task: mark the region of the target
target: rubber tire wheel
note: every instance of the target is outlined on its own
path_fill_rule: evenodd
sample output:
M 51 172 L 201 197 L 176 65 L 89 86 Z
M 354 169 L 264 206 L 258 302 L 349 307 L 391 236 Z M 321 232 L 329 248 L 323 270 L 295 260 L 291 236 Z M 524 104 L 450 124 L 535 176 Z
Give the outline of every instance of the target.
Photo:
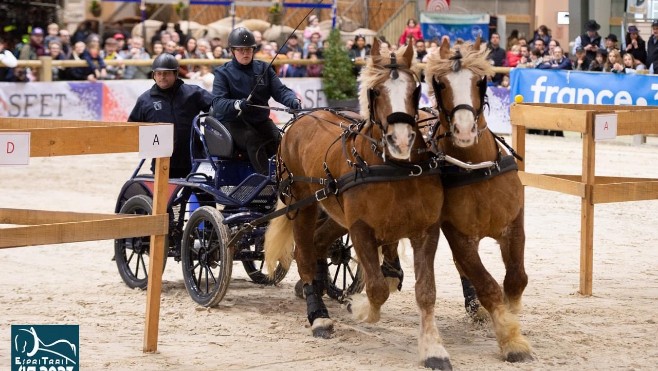
M 120 275 L 122 279 L 128 287 L 133 288 L 146 289 L 148 284 L 148 279 L 150 240 L 151 236 L 142 236 L 115 240 L 114 251 L 115 261 Z M 152 215 L 152 198 L 146 195 L 135 195 L 126 201 L 122 206 L 119 213 L 121 214 L 144 215 Z M 163 261 L 163 272 L 166 265 L 167 256 L 165 255 Z M 165 249 L 167 252 L 168 246 L 167 241 L 165 241 Z
M 181 259 L 185 286 L 191 298 L 197 303 L 205 307 L 211 307 L 217 305 L 225 295 L 230 282 L 232 270 L 233 258 L 228 247 L 229 237 L 229 229 L 223 222 L 223 216 L 216 208 L 209 206 L 202 206 L 194 211 L 187 222 L 184 230 L 181 248 Z
M 273 285 L 278 284 L 286 275 L 288 271 L 278 264 L 273 278 L 270 278 L 268 274 L 263 272 L 264 264 L 264 260 L 243 260 L 242 263 L 246 272 L 254 284 Z M 255 240 L 255 245 L 250 246 L 250 248 L 255 248 L 259 253 L 263 251 L 264 237 L 260 237 Z
M 327 261 L 329 273 L 325 287 L 327 295 L 336 300 L 340 301 L 349 296 L 363 291 L 365 284 L 364 274 L 358 262 L 353 255 L 354 249 L 348 233 L 334 242 L 329 248 Z

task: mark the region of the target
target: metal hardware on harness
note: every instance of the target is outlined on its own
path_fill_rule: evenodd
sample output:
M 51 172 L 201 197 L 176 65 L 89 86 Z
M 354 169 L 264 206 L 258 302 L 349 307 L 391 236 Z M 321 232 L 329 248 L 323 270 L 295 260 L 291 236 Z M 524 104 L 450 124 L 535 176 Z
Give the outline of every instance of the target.
M 409 176 L 413 176 L 414 177 L 422 175 L 423 171 L 422 167 L 419 165 L 413 165 L 417 170 L 418 168 L 418 173 L 414 173 L 412 169 L 412 171 L 410 171 Z

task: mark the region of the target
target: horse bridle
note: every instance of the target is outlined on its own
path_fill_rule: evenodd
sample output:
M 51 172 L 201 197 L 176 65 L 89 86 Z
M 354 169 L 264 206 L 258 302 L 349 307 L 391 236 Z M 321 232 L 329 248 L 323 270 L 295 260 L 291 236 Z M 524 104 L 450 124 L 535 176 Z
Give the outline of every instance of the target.
M 450 134 L 454 131 L 454 124 L 452 121 L 457 111 L 462 110 L 470 111 L 473 115 L 475 124 L 478 124 L 480 116 L 484 112 L 484 107 L 488 105 L 486 90 L 487 88 L 487 77 L 483 76 L 477 83 L 479 89 L 480 107 L 476 110 L 472 105 L 464 104 L 460 104 L 456 106 L 448 112 L 444 105 L 441 93 L 446 87 L 444 83 L 432 78 L 432 83 L 435 94 L 435 97 L 439 114 L 443 113 L 446 118 Z M 461 58 L 461 54 L 458 50 L 455 55 L 449 59 L 458 63 Z M 480 136 L 487 126 L 483 128 L 477 128 L 478 136 Z M 438 128 L 433 128 L 432 132 L 436 133 Z M 441 124 L 437 121 L 437 125 Z

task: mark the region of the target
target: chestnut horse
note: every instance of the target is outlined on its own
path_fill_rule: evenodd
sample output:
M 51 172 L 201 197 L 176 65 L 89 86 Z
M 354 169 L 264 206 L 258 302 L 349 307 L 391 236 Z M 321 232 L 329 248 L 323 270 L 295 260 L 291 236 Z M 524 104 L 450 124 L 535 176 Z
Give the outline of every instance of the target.
M 516 163 L 510 153 L 514 153 L 504 142 L 490 131 L 482 113 L 485 105 L 487 76 L 494 75 L 486 50 L 480 50 L 478 43 L 451 50 L 449 42 L 444 41 L 437 52 L 430 57 L 425 70 L 427 79 L 431 84 L 439 115 L 439 128 L 434 132 L 440 152 L 468 164 L 476 164 L 490 162 L 491 166 L 480 170 L 463 171 L 459 168 L 443 167 L 441 176 L 444 188 L 444 199 L 441 228 L 450 246 L 456 265 L 474 287 L 481 304 L 490 314 L 501 351 L 507 361 L 514 362 L 532 359 L 530 344 L 521 333 L 520 324 L 516 315 L 521 310 L 521 296 L 527 284 L 527 277 L 524 267 L 524 247 L 525 243 L 523 199 L 523 188 L 517 173 Z M 499 243 L 506 272 L 503 285 L 504 295 L 496 280 L 486 270 L 478 254 L 479 241 L 485 237 L 493 238 Z
M 372 55 L 359 76 L 359 93 L 360 111 L 366 119 L 360 123 L 350 123 L 349 118 L 331 110 L 319 110 L 300 116 L 290 124 L 283 136 L 279 152 L 278 176 L 281 180 L 284 201 L 277 206 L 278 210 L 299 201 L 315 197 L 319 200 L 271 221 L 265 237 L 265 260 L 269 267 L 274 267 L 278 260 L 285 268 L 290 266 L 294 254 L 307 303 L 307 315 L 314 336 L 328 338 L 333 332 L 333 322 L 322 299 L 322 285 L 327 278 L 316 274 L 317 262 L 327 257 L 326 244 L 316 244 L 318 240 L 331 240 L 317 237 L 315 226 L 321 209 L 334 221 L 349 231 L 359 263 L 365 273 L 366 296 L 353 297 L 348 307 L 357 320 L 373 323 L 379 321 L 381 307 L 389 297 L 389 287 L 380 268 L 378 247 L 408 237 L 413 248 L 416 279 L 415 294 L 420 313 L 420 335 L 418 340 L 420 361 L 428 368 L 451 369 L 449 357 L 443 345 L 435 322 L 434 309 L 436 297 L 434 263 L 440 232 L 440 214 L 443 200 L 441 183 L 437 180 L 436 162 L 432 153 L 428 151 L 417 124 L 419 85 L 416 74 L 410 69 L 413 58 L 413 47 L 403 48 L 389 58 L 379 57 L 379 42 L 375 39 Z M 352 187 L 340 186 L 351 181 L 359 183 Z

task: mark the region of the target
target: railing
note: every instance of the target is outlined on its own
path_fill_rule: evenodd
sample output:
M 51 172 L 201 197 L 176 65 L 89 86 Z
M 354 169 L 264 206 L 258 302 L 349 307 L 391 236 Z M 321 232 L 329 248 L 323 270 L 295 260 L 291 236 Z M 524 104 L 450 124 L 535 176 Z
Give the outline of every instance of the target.
M 18 67 L 26 67 L 38 69 L 38 81 L 52 81 L 52 67 L 58 67 L 66 68 L 75 67 L 86 67 L 88 63 L 84 60 L 54 60 L 50 57 L 45 56 L 38 59 L 40 60 L 18 60 Z M 116 66 L 120 65 L 129 66 L 151 66 L 154 59 L 148 59 L 138 60 L 129 59 L 125 60 L 105 60 L 107 66 Z M 201 65 L 220 66 L 230 61 L 232 59 L 184 59 L 185 65 Z M 272 65 L 277 66 L 287 64 L 303 65 L 320 64 L 325 62 L 321 59 L 317 60 L 299 59 L 275 59 Z M 509 74 L 512 68 L 506 67 L 493 67 L 495 73 Z M 418 63 L 419 69 L 424 69 L 425 63 Z M 358 61 L 354 64 L 361 65 L 366 63 L 362 61 Z M 4 66 L 1 61 L 0 66 Z M 270 62 L 269 59 L 264 61 Z

